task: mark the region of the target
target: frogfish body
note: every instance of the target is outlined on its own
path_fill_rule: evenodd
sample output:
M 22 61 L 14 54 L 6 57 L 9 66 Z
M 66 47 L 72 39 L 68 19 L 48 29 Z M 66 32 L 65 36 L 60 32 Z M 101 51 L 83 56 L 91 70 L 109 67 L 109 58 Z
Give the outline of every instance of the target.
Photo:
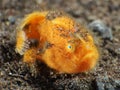
M 42 12 L 34 12 L 26 16 L 26 17 L 18 28 L 16 39 L 16 52 L 22 55 L 23 55 L 23 61 L 30 64 L 34 63 L 37 60 L 39 60 L 43 62 L 49 66 L 51 68 L 56 70 L 60 72 L 67 73 L 75 73 L 84 72 L 94 68 L 98 60 L 99 56 L 99 54 L 94 42 L 93 38 L 84 26 L 80 24 L 75 22 L 72 18 L 62 12 L 63 13 L 60 13 L 56 11 L 46 11 Z

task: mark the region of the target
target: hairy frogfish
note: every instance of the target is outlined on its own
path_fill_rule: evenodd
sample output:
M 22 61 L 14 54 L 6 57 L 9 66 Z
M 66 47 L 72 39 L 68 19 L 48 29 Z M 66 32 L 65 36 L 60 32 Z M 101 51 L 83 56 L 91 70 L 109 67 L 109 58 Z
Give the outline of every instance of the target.
M 93 37 L 92 36 L 88 31 L 86 27 L 81 24 L 78 23 L 72 18 L 68 15 L 63 12 L 57 11 L 43 11 L 41 12 L 37 11 L 39 12 L 34 12 L 26 16 L 18 27 L 16 38 L 16 49 L 15 47 L 16 52 L 23 56 L 23 62 L 30 64 L 34 63 L 37 60 L 39 60 L 44 63 L 51 68 L 57 71 L 64 73 L 77 73 L 89 71 L 90 69 L 94 68 L 98 60 L 99 56 L 99 54 L 96 46 L 94 43 Z

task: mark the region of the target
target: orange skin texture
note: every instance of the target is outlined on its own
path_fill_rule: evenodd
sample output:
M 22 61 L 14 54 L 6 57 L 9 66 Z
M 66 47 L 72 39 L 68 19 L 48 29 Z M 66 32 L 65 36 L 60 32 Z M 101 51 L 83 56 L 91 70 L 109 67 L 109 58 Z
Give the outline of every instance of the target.
M 23 61 L 30 64 L 34 63 L 37 60 L 39 60 L 43 62 L 49 66 L 51 68 L 63 73 L 76 73 L 85 72 L 95 67 L 99 57 L 99 54 L 97 49 L 94 43 L 93 37 L 88 32 L 86 28 L 80 24 L 78 24 L 71 18 L 65 14 L 61 15 L 62 16 L 57 16 L 54 18 L 50 20 L 47 17 L 51 11 L 46 11 L 44 12 L 34 12 L 26 16 L 26 17 L 18 28 L 18 30 L 16 40 L 16 52 L 21 53 L 19 54 L 23 55 Z M 38 41 L 38 45 L 37 46 L 29 47 L 26 49 L 23 47 L 28 47 L 26 46 L 30 44 L 26 44 L 26 41 L 31 39 L 35 39 Z

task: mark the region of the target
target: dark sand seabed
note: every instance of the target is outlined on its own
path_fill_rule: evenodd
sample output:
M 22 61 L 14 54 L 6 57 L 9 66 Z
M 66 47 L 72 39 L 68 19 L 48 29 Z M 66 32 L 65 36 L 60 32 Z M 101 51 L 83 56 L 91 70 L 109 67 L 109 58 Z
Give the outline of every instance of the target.
M 0 90 L 120 90 L 120 0 L 0 0 Z M 39 65 L 40 69 L 36 76 L 36 74 L 34 70 L 31 72 L 30 68 L 25 64 L 22 61 L 22 56 L 19 56 L 21 55 L 15 53 L 15 32 L 17 25 L 24 16 L 29 13 L 35 11 L 46 10 L 49 9 L 57 9 L 62 10 L 66 12 L 72 16 L 79 22 L 83 23 L 87 26 L 91 24 L 91 22 L 98 20 L 104 21 L 103 22 L 107 25 L 105 26 L 109 28 L 113 31 L 111 32 L 113 36 L 109 35 L 111 33 L 106 33 L 102 31 L 93 31 L 94 37 L 95 35 L 96 44 L 98 45 L 101 55 L 101 56 L 97 65 L 95 69 L 91 71 L 86 73 L 74 74 L 59 74 L 45 65 L 40 63 Z M 105 36 L 108 36 L 107 39 Z M 103 34 L 107 34 L 104 36 Z

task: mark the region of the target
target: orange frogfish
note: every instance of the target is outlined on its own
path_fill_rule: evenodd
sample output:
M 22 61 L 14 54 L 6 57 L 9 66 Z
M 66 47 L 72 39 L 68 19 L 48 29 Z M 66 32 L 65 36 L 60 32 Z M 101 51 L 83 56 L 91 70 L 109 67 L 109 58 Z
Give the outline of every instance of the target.
M 18 27 L 16 39 L 16 49 L 15 47 L 16 52 L 23 56 L 23 62 L 25 62 L 31 64 L 35 62 L 37 60 L 39 60 L 46 64 L 51 68 L 56 70 L 60 72 L 67 73 L 78 73 L 87 71 L 95 67 L 99 57 L 99 54 L 97 48 L 94 43 L 93 37 L 91 35 L 84 26 L 78 23 L 72 18 L 68 15 L 67 16 L 64 12 L 56 11 L 44 11 L 42 12 L 34 12 L 30 14 L 28 14 Z

